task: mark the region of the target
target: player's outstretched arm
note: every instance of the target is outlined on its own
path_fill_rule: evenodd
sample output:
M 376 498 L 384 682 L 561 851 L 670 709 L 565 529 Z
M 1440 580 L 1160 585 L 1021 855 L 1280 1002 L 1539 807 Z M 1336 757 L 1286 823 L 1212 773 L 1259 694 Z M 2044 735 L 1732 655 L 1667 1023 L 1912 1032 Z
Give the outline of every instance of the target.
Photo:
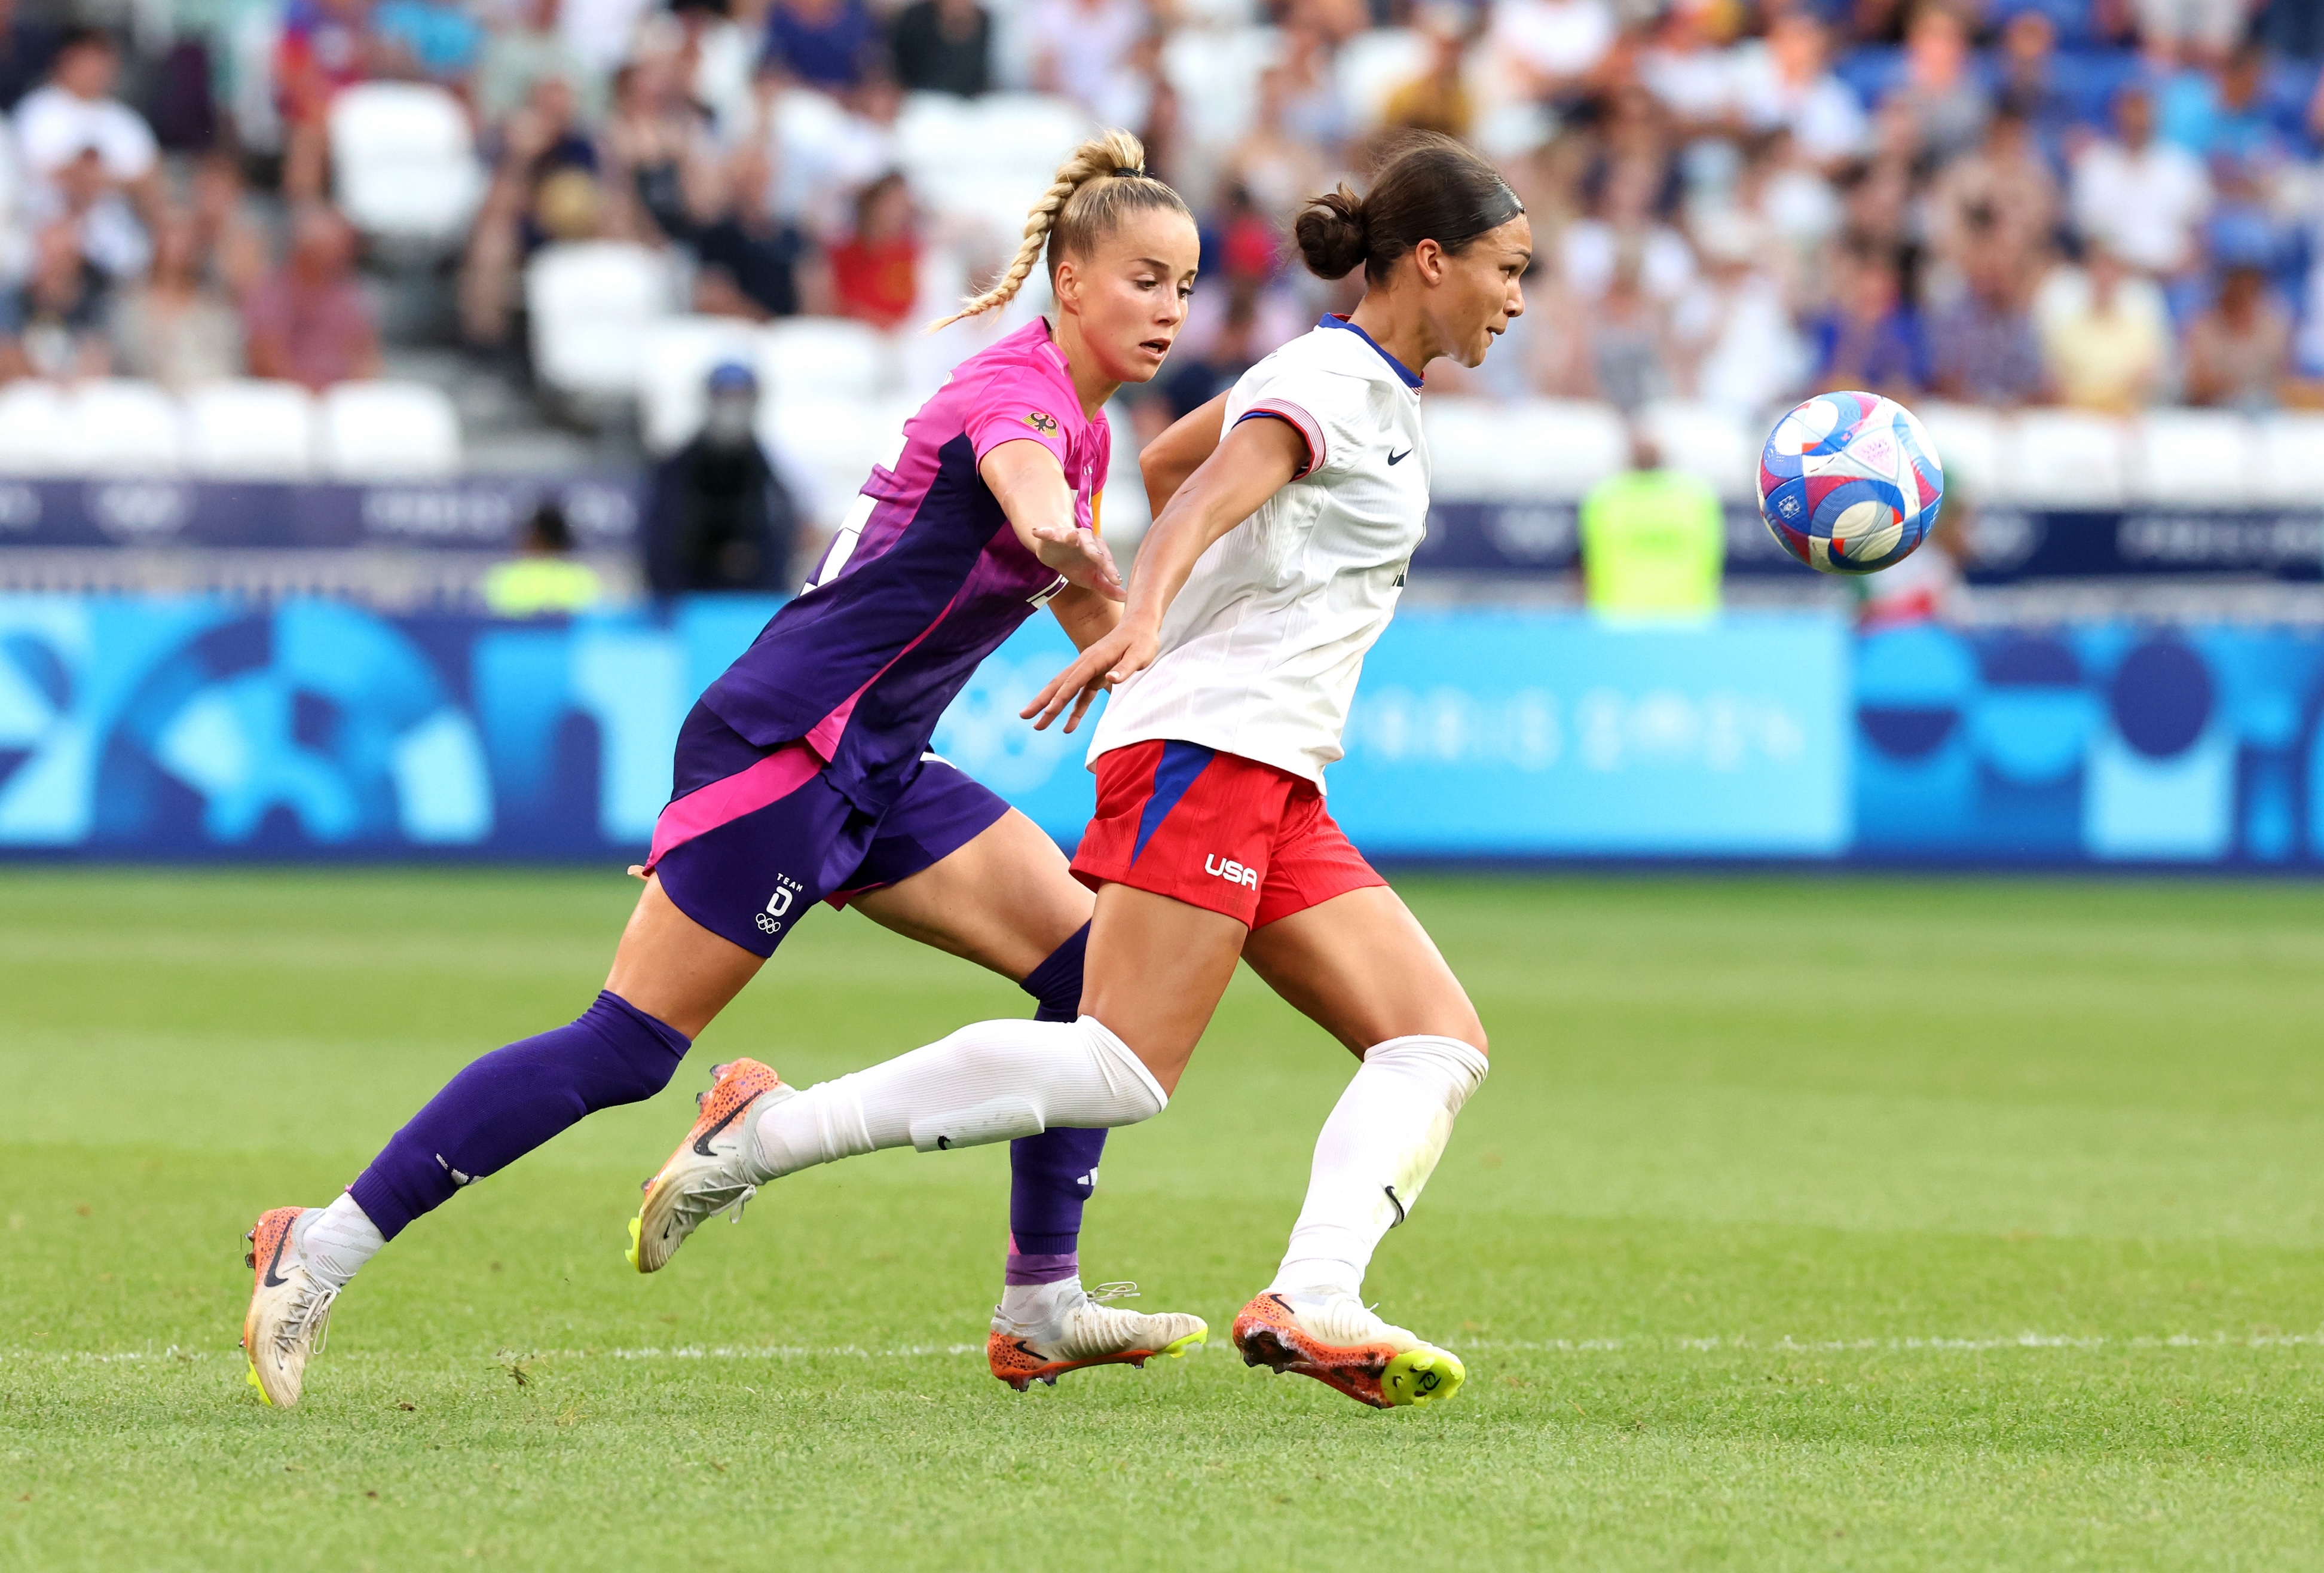
M 1078 528 L 1074 500 L 1056 455 L 1039 442 L 1028 439 L 1002 443 L 987 453 L 978 472 L 1003 510 L 1021 544 L 1044 564 L 1065 576 L 1071 583 L 1118 602 L 1124 596 L 1122 579 L 1109 549 L 1093 532 Z
M 1070 584 L 1049 601 L 1050 610 L 1078 650 L 1085 650 L 1118 627 L 1124 611 L 1121 601 L 1093 589 Z
M 1305 438 L 1285 420 L 1264 419 L 1239 422 L 1175 493 L 1141 543 L 1137 577 L 1120 623 L 1047 685 L 1021 713 L 1043 730 L 1072 704 L 1064 731 L 1074 731 L 1099 694 L 1140 670 L 1156 657 L 1162 619 L 1204 551 L 1247 519 L 1297 474 L 1308 459 Z
M 1215 452 L 1222 437 L 1228 393 L 1222 393 L 1175 422 L 1140 453 L 1140 472 L 1148 494 L 1150 517 L 1159 518 L 1184 482 Z

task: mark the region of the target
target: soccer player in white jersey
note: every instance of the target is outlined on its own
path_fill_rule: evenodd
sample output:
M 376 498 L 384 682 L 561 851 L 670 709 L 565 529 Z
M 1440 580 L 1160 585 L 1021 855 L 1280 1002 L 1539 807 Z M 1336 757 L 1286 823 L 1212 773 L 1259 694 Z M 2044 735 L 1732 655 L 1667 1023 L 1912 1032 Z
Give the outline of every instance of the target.
M 1161 1112 L 1240 958 L 1362 1062 L 1317 1140 L 1307 1195 L 1275 1279 L 1237 1317 L 1234 1337 L 1248 1363 L 1308 1375 L 1376 1407 L 1443 1400 L 1464 1379 L 1459 1358 L 1377 1317 L 1360 1299 L 1362 1278 L 1379 1237 L 1408 1217 L 1487 1065 L 1485 1033 L 1465 993 L 1415 917 L 1349 843 L 1323 805 L 1322 778 L 1340 743 L 1364 654 L 1388 622 L 1425 529 L 1430 468 L 1418 409 L 1422 368 L 1441 355 L 1474 367 L 1522 306 L 1533 239 L 1522 205 L 1489 163 L 1449 138 L 1421 136 L 1403 146 L 1360 199 L 1344 188 L 1309 205 L 1296 229 L 1307 266 L 1327 279 L 1365 269 L 1362 302 L 1259 363 L 1227 395 L 1167 432 L 1143 456 L 1150 490 L 1167 498 L 1140 550 L 1123 621 L 1050 683 L 1025 713 L 1074 729 L 1099 692 L 1113 690 L 1091 746 L 1098 806 L 1072 866 L 1098 892 L 1076 1022 L 987 1021 L 878 1066 L 800 1090 L 775 1082 L 763 1067 L 725 1069 L 758 1083 L 744 1117 L 682 1144 L 658 1177 L 646 1221 L 661 1257 L 739 1191 L 816 1164 L 907 1142 L 924 1151 L 1020 1137 L 1050 1127 L 1128 1125 Z

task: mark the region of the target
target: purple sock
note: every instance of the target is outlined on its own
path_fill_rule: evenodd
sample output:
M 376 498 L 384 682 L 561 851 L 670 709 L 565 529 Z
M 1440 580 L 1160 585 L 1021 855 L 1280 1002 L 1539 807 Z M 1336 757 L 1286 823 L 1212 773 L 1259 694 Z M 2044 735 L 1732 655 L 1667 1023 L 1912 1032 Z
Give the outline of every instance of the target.
M 609 992 L 601 992 L 587 1011 L 571 1024 L 488 1053 L 465 1068 L 401 1128 L 348 1191 L 384 1238 L 392 1239 L 414 1219 L 445 1203 L 458 1188 L 498 1171 L 597 1109 L 645 1099 L 667 1086 L 691 1040 Z
M 1005 1280 L 1010 1285 L 1057 1283 L 1078 1274 L 1077 1242 L 1084 1207 L 1093 1190 L 1106 1130 L 1061 1127 L 1011 1142 L 1010 1239 Z M 1076 1019 L 1082 990 L 1084 960 L 1089 932 L 1086 924 L 1028 974 L 1020 986 L 1038 1000 L 1036 1020 L 1068 1022 Z

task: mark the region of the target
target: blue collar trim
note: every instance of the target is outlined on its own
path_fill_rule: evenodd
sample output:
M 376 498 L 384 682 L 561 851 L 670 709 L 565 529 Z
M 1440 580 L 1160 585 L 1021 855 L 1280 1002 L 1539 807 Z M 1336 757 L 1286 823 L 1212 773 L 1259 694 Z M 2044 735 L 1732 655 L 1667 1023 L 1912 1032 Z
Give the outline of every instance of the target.
M 1364 330 L 1343 315 L 1336 313 L 1325 313 L 1319 321 L 1318 327 L 1343 329 L 1353 333 L 1385 360 L 1407 387 L 1417 390 L 1423 387 L 1423 379 L 1381 346 Z

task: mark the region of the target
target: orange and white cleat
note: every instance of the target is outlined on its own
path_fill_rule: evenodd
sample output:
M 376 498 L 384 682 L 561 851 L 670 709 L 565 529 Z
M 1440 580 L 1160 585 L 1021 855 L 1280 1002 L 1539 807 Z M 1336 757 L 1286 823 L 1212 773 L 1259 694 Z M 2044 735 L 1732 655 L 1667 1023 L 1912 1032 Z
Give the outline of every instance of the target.
M 659 1270 L 692 1232 L 719 1213 L 731 1211 L 736 1222 L 762 1179 L 752 1128 L 759 1108 L 795 1094 L 769 1066 L 753 1060 L 742 1059 L 713 1067 L 714 1085 L 697 1099 L 699 1113 L 689 1132 L 659 1171 L 643 1184 L 644 1199 L 639 1214 L 631 1220 L 627 1258 L 641 1274 Z
M 1348 1292 L 1289 1293 L 1269 1291 L 1254 1297 L 1240 1312 L 1233 1326 L 1233 1342 L 1248 1364 L 1310 1376 L 1370 1406 L 1386 1408 L 1438 1403 L 1454 1394 L 1466 1377 L 1459 1357 L 1381 1320 Z
M 298 1243 L 297 1221 L 312 1210 L 287 1207 L 264 1211 L 246 1237 L 245 1265 L 254 1270 L 254 1291 L 245 1319 L 242 1342 L 249 1365 L 248 1380 L 268 1405 L 287 1409 L 299 1403 L 307 1360 L 323 1347 L 330 1309 L 339 1287 L 324 1283 L 310 1271 Z
M 1038 1323 L 1017 1323 L 996 1311 L 988 1341 L 988 1361 L 993 1375 L 1022 1394 L 1037 1380 L 1054 1385 L 1059 1375 L 1089 1366 L 1124 1363 L 1141 1369 L 1150 1357 L 1180 1357 L 1206 1343 L 1209 1329 L 1204 1319 L 1186 1313 L 1141 1314 L 1104 1302 L 1136 1295 L 1135 1283 L 1102 1284 L 1094 1296 L 1074 1285 L 1048 1318 Z

